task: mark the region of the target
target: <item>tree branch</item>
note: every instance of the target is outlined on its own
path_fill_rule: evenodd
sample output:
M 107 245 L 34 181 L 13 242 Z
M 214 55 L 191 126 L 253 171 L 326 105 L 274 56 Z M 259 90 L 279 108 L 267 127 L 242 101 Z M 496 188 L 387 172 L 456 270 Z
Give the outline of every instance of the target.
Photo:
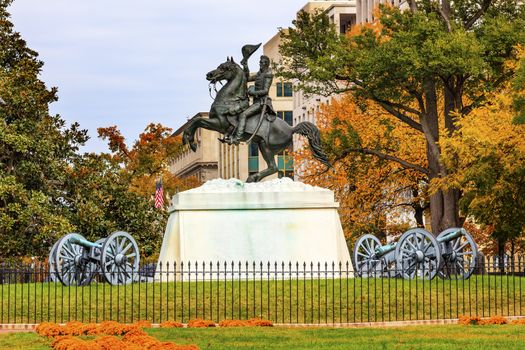
M 344 158 L 351 153 L 359 153 L 373 155 L 381 159 L 395 162 L 408 169 L 412 169 L 427 175 L 429 175 L 429 170 L 423 167 L 406 161 L 400 158 L 391 155 L 385 154 L 379 151 L 371 149 L 353 148 L 349 148 L 344 150 L 341 154 L 336 160 Z
M 381 105 L 385 110 L 397 118 L 411 127 L 423 133 L 422 125 L 403 113 L 395 109 L 398 108 L 410 113 L 417 114 L 421 119 L 422 115 L 421 112 L 415 109 L 396 103 L 380 99 L 368 91 L 366 92 L 369 96 L 369 98 Z M 364 89 L 362 83 L 358 81 L 354 81 L 353 84 L 359 88 Z
M 407 124 L 411 127 L 423 133 L 423 129 L 421 124 L 415 121 L 411 118 L 395 109 L 396 107 L 407 110 L 408 109 L 412 110 L 411 108 L 407 107 L 397 104 L 375 98 L 371 98 L 375 101 L 381 105 L 384 109 L 397 118 L 401 121 Z M 420 111 L 413 110 L 417 115 L 421 115 Z
M 479 18 L 484 14 L 491 4 L 493 0 L 483 0 L 483 4 L 482 2 L 481 7 L 472 17 L 472 18 L 465 23 L 465 29 L 470 29 Z
M 417 10 L 417 5 L 415 0 L 408 0 L 410 10 L 412 11 L 410 12 L 416 12 Z
M 449 1 L 443 1 L 443 6 L 442 8 L 438 6 L 437 10 L 440 15 L 444 21 L 447 28 L 447 31 L 450 33 L 452 30 L 449 17 L 450 10 L 450 6 L 448 2 Z

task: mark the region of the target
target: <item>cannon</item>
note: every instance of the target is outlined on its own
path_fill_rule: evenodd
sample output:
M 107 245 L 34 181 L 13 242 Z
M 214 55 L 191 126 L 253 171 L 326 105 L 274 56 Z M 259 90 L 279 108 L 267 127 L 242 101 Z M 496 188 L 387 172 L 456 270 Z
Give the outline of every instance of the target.
M 353 259 L 356 275 L 364 277 L 402 277 L 406 279 L 412 279 L 418 277 L 432 280 L 437 274 L 440 278 L 468 279 L 475 269 L 475 262 L 478 254 L 476 245 L 471 235 L 465 230 L 461 228 L 451 228 L 442 232 L 436 237 L 426 230 L 418 228 L 405 231 L 398 241 L 383 246 L 377 237 L 369 234 L 360 237 L 354 246 Z
M 81 235 L 77 233 L 69 233 L 58 240 L 50 250 L 49 259 L 49 270 L 51 282 L 59 282 L 67 286 L 73 285 L 82 286 L 89 284 L 96 273 L 101 273 L 106 281 L 112 285 L 130 284 L 137 277 L 140 259 L 138 245 L 131 235 L 122 231 L 116 231 L 107 237 L 93 242 L 88 241 Z

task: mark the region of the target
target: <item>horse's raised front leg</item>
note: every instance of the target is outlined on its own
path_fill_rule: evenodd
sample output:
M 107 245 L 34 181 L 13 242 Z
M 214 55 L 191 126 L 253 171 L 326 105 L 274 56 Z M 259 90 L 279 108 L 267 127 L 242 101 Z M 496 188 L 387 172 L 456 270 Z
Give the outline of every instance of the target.
M 221 124 L 219 119 L 215 118 L 212 119 L 208 118 L 198 117 L 191 122 L 188 126 L 183 133 L 183 144 L 189 144 L 190 148 L 195 152 L 197 148 L 197 144 L 194 141 L 194 136 L 197 129 L 200 128 L 221 132 Z
M 278 168 L 275 162 L 274 154 L 269 148 L 265 141 L 260 141 L 257 143 L 260 151 L 267 165 L 267 169 L 257 173 L 249 176 L 246 182 L 258 182 L 264 178 L 277 172 Z

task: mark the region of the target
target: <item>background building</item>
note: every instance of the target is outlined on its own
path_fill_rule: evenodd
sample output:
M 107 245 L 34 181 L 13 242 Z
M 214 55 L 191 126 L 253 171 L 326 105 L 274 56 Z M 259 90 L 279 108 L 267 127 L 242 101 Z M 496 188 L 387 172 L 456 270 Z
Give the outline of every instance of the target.
M 188 146 L 172 164 L 170 169 L 173 174 L 181 178 L 190 177 L 194 176 L 202 182 L 219 177 L 218 176 L 219 140 L 216 139 L 221 135 L 214 131 L 203 129 L 198 129 L 195 135 L 195 140 L 197 144 L 197 151 L 193 152 Z M 181 135 L 193 118 L 202 117 L 208 117 L 208 112 L 200 112 L 191 118 L 174 133 L 177 135 Z
M 338 30 L 340 34 L 345 34 L 351 27 L 357 23 L 357 18 L 356 14 L 357 10 L 355 0 L 340 1 L 327 1 L 322 0 L 309 2 L 300 10 L 312 13 L 317 10 L 321 10 L 329 17 L 331 22 Z M 313 95 L 305 96 L 302 91 L 294 91 L 293 106 L 294 125 L 304 121 L 308 121 L 317 125 L 317 116 L 320 111 L 321 104 L 328 104 L 333 96 L 329 96 Z M 303 137 L 298 135 L 294 135 L 293 149 L 301 149 L 306 141 Z M 301 164 L 295 164 L 295 180 L 300 181 L 303 173 Z
M 373 10 L 380 4 L 388 4 L 399 7 L 404 8 L 409 6 L 407 0 L 356 0 L 357 16 L 357 24 L 364 23 L 370 23 L 374 21 Z

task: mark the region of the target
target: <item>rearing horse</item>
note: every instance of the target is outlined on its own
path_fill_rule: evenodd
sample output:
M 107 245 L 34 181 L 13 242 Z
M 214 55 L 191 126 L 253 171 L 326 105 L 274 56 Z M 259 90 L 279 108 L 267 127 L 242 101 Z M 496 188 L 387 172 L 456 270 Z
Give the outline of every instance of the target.
M 183 144 L 188 143 L 192 150 L 196 151 L 197 146 L 194 141 L 194 136 L 196 129 L 201 128 L 212 130 L 223 134 L 232 133 L 237 125 L 237 115 L 249 106 L 249 99 L 247 93 L 247 79 L 244 71 L 232 58 L 228 58 L 226 62 L 222 63 L 214 70 L 207 73 L 206 78 L 209 82 L 214 84 L 225 79 L 226 83 L 218 92 L 209 112 L 209 118 L 198 117 L 191 122 L 183 133 Z M 278 171 L 274 156 L 289 146 L 293 142 L 292 135 L 296 133 L 307 137 L 314 157 L 327 166 L 331 166 L 322 148 L 318 128 L 311 122 L 302 122 L 293 127 L 280 118 L 270 121 L 264 115 L 262 123 L 258 128 L 259 117 L 252 117 L 247 120 L 245 131 L 241 140 L 246 142 L 253 135 L 252 142 L 256 143 L 267 165 L 267 169 L 263 170 L 248 177 L 247 182 L 256 182 Z

